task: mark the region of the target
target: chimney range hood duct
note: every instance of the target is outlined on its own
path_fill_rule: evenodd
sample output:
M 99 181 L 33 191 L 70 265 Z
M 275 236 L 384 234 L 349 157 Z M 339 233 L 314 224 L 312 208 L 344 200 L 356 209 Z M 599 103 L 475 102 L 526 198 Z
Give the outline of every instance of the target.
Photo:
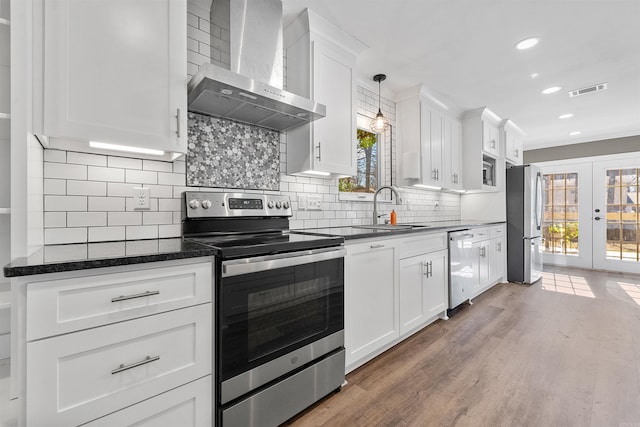
M 283 90 L 282 5 L 280 0 L 213 0 L 211 15 L 212 24 L 230 32 L 230 70 L 213 64 L 203 64 L 190 81 L 188 87 L 188 99 L 189 111 L 223 118 L 281 131 L 289 129 L 308 123 L 325 116 L 326 112 L 325 106 L 295 94 Z

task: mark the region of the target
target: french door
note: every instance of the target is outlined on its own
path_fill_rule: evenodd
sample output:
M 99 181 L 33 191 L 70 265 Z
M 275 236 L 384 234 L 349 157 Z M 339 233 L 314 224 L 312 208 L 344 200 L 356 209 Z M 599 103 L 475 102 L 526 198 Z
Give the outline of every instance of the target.
M 543 239 L 543 257 L 545 263 L 585 268 L 634 273 L 640 274 L 640 202 L 639 198 L 640 156 L 571 164 L 558 162 L 542 166 L 544 194 Z
M 593 223 L 594 243 L 593 268 L 600 269 L 640 274 L 640 206 L 638 180 L 640 173 L 640 159 L 629 159 L 594 163 L 593 172 L 594 191 L 593 204 Z

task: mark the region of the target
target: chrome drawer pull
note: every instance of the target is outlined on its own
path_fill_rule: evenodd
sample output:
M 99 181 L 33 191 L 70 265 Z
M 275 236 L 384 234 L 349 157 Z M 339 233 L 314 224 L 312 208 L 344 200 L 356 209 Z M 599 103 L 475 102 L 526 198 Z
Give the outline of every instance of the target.
M 382 248 L 385 246 L 382 244 L 372 244 L 374 245 L 370 245 L 371 250 L 372 249 Z
M 159 295 L 160 291 L 147 291 L 145 292 L 126 296 L 122 295 L 118 297 L 110 299 L 112 303 L 117 302 L 133 299 L 139 298 L 156 295 Z
M 112 374 L 116 374 L 124 371 L 130 369 L 147 364 L 152 362 L 157 361 L 160 359 L 159 355 L 157 356 L 152 357 L 150 356 L 146 356 L 143 360 L 133 363 L 129 365 L 120 364 L 119 367 L 111 371 Z

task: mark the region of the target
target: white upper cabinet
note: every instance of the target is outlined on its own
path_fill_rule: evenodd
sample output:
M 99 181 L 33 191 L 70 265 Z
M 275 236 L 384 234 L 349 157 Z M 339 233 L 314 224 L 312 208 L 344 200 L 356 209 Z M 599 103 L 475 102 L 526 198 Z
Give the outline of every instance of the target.
M 421 84 L 401 94 L 398 98 L 397 102 L 400 156 L 400 178 L 403 185 L 421 185 L 438 188 L 453 189 L 462 189 L 460 131 L 460 122 L 455 118 L 449 116 L 432 104 L 422 92 Z
M 507 119 L 502 122 L 500 128 L 500 136 L 501 144 L 504 148 L 505 157 L 506 161 L 514 165 L 522 165 L 523 161 L 523 144 L 524 132 L 512 121 Z
M 355 103 L 357 86 L 355 80 L 356 57 L 366 47 L 360 42 L 307 9 L 296 20 L 286 27 L 284 32 L 287 66 L 287 90 L 310 99 L 326 106 L 326 116 L 313 122 L 287 131 L 287 173 L 307 175 L 342 175 L 353 176 L 356 172 L 356 112 Z
M 464 190 L 501 191 L 504 187 L 504 170 L 505 166 L 504 155 L 501 151 L 501 145 L 499 141 L 499 124 L 501 119 L 487 108 L 482 108 L 466 112 L 463 117 L 462 124 L 462 163 L 464 171 Z
M 457 190 L 463 190 L 462 153 L 462 126 L 459 120 L 445 116 L 444 125 L 444 145 L 443 154 L 444 160 L 443 171 L 443 184 L 445 188 Z
M 34 121 L 35 133 L 54 138 L 74 141 L 86 147 L 88 140 L 165 151 L 171 153 L 186 153 L 187 138 L 186 0 L 59 0 L 39 2 L 35 14 L 42 13 L 44 29 L 35 28 L 36 51 L 35 106 Z M 51 146 L 62 142 L 50 139 Z

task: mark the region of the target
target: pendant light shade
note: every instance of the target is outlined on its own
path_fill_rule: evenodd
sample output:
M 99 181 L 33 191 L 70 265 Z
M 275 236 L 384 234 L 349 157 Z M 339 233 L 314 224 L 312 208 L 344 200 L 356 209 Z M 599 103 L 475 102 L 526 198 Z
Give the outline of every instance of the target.
M 378 74 L 373 77 L 374 81 L 378 82 L 379 86 L 379 108 L 378 112 L 373 120 L 371 121 L 370 126 L 371 130 L 377 133 L 382 133 L 386 131 L 390 126 L 388 119 L 384 116 L 381 110 L 380 85 L 380 83 L 386 79 L 386 75 L 382 74 Z

